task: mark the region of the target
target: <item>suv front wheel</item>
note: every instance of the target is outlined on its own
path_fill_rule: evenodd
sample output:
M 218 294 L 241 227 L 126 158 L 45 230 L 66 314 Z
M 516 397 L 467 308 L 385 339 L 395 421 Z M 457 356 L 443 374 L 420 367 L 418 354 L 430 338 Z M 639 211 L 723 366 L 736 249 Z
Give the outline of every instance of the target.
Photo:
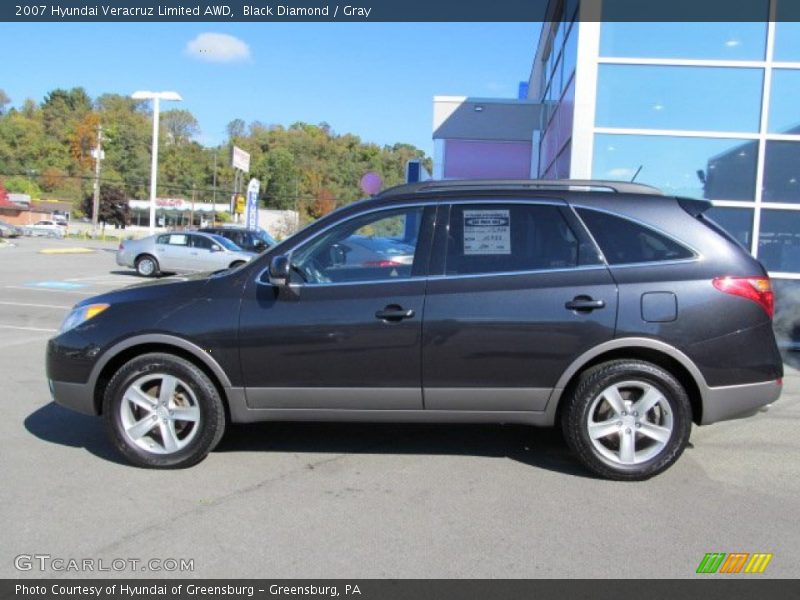
M 135 465 L 153 468 L 179 468 L 191 466 L 204 458 L 217 445 L 225 429 L 225 410 L 217 388 L 205 373 L 191 362 L 171 354 L 151 353 L 134 358 L 123 366 L 113 377 L 106 388 L 103 406 L 103 414 L 112 438 L 119 451 Z
M 637 360 L 614 360 L 592 367 L 582 374 L 562 413 L 562 429 L 567 443 L 583 464 L 595 473 L 607 478 L 621 480 L 645 480 L 663 471 L 677 460 L 687 445 L 691 428 L 691 409 L 688 397 L 683 387 L 671 373 L 654 364 Z

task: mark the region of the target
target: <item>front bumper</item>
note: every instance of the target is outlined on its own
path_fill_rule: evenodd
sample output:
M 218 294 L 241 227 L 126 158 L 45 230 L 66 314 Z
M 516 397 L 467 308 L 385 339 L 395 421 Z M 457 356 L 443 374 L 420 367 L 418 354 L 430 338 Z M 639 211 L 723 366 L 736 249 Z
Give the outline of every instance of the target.
M 782 380 L 777 380 L 739 385 L 708 388 L 704 397 L 702 419 L 701 424 L 705 425 L 721 421 L 746 417 L 753 414 L 763 407 L 777 400 L 782 392 Z
M 83 414 L 95 416 L 99 414 L 96 406 L 94 400 L 93 390 L 88 383 L 76 383 L 48 380 L 50 390 L 52 398 L 59 405 Z

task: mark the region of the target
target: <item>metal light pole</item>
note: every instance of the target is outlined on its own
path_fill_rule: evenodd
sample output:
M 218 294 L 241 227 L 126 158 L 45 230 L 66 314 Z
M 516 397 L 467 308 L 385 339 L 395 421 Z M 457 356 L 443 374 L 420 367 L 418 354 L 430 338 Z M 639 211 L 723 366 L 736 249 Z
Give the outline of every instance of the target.
M 175 101 L 181 101 L 182 97 L 177 92 L 165 91 L 161 92 L 141 91 L 136 91 L 131 97 L 138 100 L 144 100 L 149 99 L 153 100 L 153 134 L 151 164 L 150 195 L 150 234 L 155 233 L 156 210 L 157 173 L 158 155 L 158 143 L 160 100 Z

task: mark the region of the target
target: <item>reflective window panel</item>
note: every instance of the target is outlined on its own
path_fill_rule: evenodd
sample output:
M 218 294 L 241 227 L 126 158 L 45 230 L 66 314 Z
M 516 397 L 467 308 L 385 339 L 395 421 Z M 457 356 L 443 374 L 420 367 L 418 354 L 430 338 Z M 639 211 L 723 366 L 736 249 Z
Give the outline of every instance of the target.
M 757 132 L 759 127 L 762 93 L 763 69 L 634 65 L 604 65 L 599 67 L 596 121 L 597 127 Z
M 762 200 L 766 202 L 787 202 L 796 203 L 800 202 L 800 142 L 784 141 L 767 141 L 765 155 L 764 178 Z
M 749 252 L 751 247 L 753 222 L 754 213 L 753 209 L 745 208 L 713 207 L 702 214 L 708 217 L 743 245 Z
M 764 60 L 767 28 L 765 22 L 607 22 L 602 22 L 600 45 L 601 56 L 620 57 L 733 60 Z
M 800 70 L 788 69 L 774 69 L 772 73 L 772 83 L 770 97 L 770 106 L 768 118 L 768 129 L 770 133 L 800 134 L 800 104 L 798 100 L 800 96 Z
M 761 217 L 758 252 L 758 258 L 766 267 L 769 271 L 786 272 L 800 272 L 800 211 L 762 209 Z
M 753 201 L 755 196 L 757 141 L 733 139 L 691 138 L 687 137 L 597 134 L 594 139 L 594 155 L 592 174 L 594 178 L 628 181 L 635 175 L 637 182 L 653 185 L 661 189 L 666 193 L 708 199 Z

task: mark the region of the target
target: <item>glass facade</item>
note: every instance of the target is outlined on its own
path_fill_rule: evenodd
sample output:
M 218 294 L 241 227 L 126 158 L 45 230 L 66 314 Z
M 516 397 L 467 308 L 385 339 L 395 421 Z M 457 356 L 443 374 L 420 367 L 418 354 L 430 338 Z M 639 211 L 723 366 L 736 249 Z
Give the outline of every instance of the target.
M 657 23 L 635 22 L 606 22 L 603 26 L 603 35 L 601 39 L 600 54 L 606 57 L 642 57 L 675 59 L 764 60 L 766 48 L 767 27 L 765 22 L 676 22 Z
M 532 85 L 532 89 L 541 89 L 538 99 L 545 107 L 542 132 L 538 142 L 539 148 L 537 169 L 540 177 L 548 179 L 565 178 L 569 176 L 571 139 L 573 123 L 575 76 L 577 60 L 577 43 L 579 31 L 579 24 L 575 22 L 577 14 L 578 2 L 568 0 L 560 3 L 557 13 L 559 19 L 544 23 L 541 35 L 546 37 L 546 49 L 544 55 L 536 58 L 540 63 L 541 80 L 538 86 Z
M 758 257 L 773 274 L 800 280 L 800 102 L 800 23 L 790 22 L 769 24 L 765 22 L 721 23 L 669 23 L 607 22 L 586 25 L 599 37 L 597 56 L 597 80 L 592 147 L 583 153 L 590 160 L 592 177 L 635 181 L 655 185 L 667 193 L 711 200 L 716 207 L 708 214 Z M 604 11 L 630 5 L 629 0 L 604 0 Z M 757 0 L 766 15 L 771 0 Z M 771 10 L 782 11 L 777 0 Z
M 727 68 L 679 66 L 602 64 L 599 68 L 596 113 L 596 126 L 601 127 L 615 127 L 653 129 L 757 132 L 759 128 L 764 69 Z

